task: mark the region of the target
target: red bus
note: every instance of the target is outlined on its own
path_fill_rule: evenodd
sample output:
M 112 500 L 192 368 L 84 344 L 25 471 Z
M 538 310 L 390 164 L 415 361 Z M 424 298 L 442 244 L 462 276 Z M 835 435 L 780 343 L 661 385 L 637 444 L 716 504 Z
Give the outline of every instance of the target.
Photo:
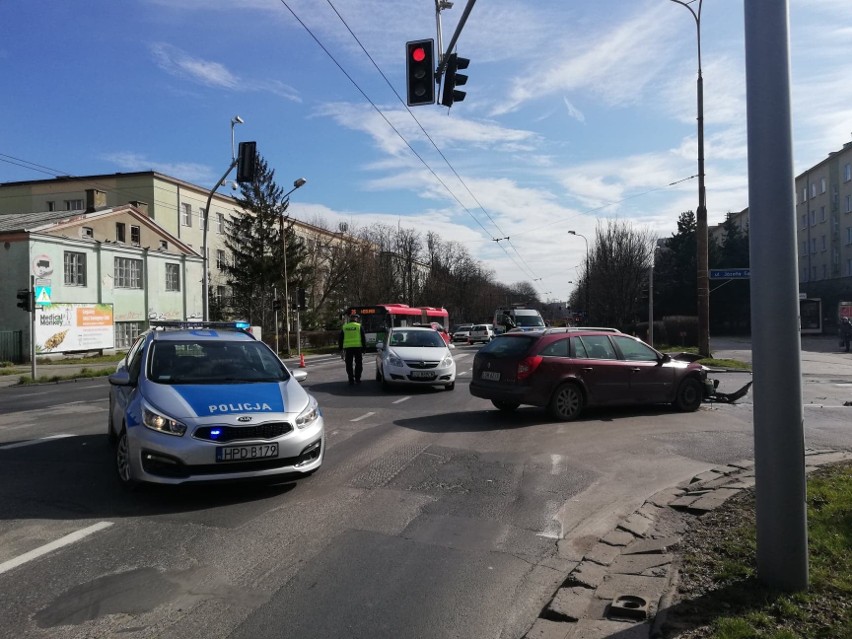
M 347 317 L 354 312 L 359 315 L 366 335 L 368 349 L 375 349 L 376 342 L 384 342 L 386 337 L 387 329 L 391 327 L 410 326 L 417 324 L 439 324 L 444 330 L 445 335 L 449 329 L 449 319 L 448 312 L 445 308 L 425 307 L 412 307 L 405 304 L 378 304 L 380 305 L 350 307 L 346 313 Z

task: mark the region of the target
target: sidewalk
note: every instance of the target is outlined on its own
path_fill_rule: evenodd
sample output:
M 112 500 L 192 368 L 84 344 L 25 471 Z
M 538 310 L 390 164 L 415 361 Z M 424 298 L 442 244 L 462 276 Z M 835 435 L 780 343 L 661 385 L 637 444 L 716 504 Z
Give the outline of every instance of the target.
M 676 486 L 653 495 L 638 509 L 597 542 L 582 558 L 559 557 L 571 567 L 567 578 L 526 635 L 524 639 L 652 639 L 659 637 L 676 588 L 679 544 L 692 520 L 714 510 L 739 492 L 754 487 L 754 461 L 745 460 L 730 465 L 715 467 Z M 806 453 L 806 473 L 824 465 L 852 460 L 852 452 L 809 449 Z

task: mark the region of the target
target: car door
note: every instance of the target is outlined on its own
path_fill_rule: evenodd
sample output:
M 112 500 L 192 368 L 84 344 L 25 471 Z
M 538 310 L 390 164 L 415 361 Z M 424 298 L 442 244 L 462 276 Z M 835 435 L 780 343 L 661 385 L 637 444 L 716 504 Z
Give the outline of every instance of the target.
M 667 401 L 671 398 L 675 372 L 673 368 L 662 365 L 658 353 L 642 342 L 625 335 L 615 335 L 611 338 L 618 348 L 629 371 L 630 398 L 637 403 L 658 403 Z
M 143 356 L 146 350 L 141 343 L 140 346 L 130 353 L 131 357 L 128 360 L 127 371 L 129 372 L 132 384 L 124 386 L 111 385 L 111 406 L 113 423 L 116 429 L 120 429 L 129 403 L 136 390 L 143 360 Z
M 629 373 L 624 361 L 618 359 L 618 355 L 608 335 L 602 333 L 577 336 L 571 339 L 571 353 L 578 361 L 578 376 L 583 382 L 589 396 L 589 404 L 612 404 L 623 403 L 629 400 Z

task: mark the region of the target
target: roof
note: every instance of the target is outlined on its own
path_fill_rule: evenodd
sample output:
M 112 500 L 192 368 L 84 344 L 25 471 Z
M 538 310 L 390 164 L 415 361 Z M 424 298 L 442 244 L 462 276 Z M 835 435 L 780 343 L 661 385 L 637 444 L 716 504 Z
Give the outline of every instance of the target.
M 82 216 L 84 211 L 50 211 L 46 212 L 26 213 L 9 214 L 0 215 L 0 232 L 22 231 L 27 232 L 39 230 L 51 225 L 65 221 L 69 221 L 73 218 Z

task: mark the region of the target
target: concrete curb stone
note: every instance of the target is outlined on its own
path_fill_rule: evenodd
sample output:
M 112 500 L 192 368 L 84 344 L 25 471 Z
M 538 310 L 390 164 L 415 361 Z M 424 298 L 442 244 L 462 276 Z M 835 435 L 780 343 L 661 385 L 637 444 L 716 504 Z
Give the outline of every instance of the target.
M 643 505 L 598 541 L 582 559 L 571 568 L 562 584 L 523 639 L 604 639 L 616 636 L 620 639 L 648 639 L 656 637 L 677 580 L 677 565 L 680 542 L 689 525 L 690 519 L 710 512 L 741 491 L 754 486 L 754 461 L 746 460 L 710 469 L 649 497 Z M 624 594 L 643 597 L 648 602 L 648 619 L 633 621 L 610 617 L 610 602 Z M 827 449 L 807 449 L 805 455 L 805 471 L 810 472 L 824 465 L 852 460 L 852 452 Z

